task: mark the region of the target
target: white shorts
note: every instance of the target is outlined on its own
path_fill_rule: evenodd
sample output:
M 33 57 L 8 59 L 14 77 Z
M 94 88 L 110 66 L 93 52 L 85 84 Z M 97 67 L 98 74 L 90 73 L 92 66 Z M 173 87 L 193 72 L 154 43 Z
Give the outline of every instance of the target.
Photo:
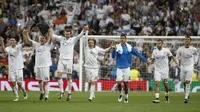
M 126 82 L 130 81 L 130 67 L 128 68 L 123 68 L 125 69 L 117 68 L 116 74 L 118 76 L 116 77 L 116 81 L 122 81 Z
M 59 72 L 72 74 L 72 72 L 73 60 L 69 59 L 59 59 L 57 70 Z
M 12 70 L 12 69 L 8 72 L 10 73 L 9 76 L 9 81 L 14 82 L 23 82 L 23 69 L 18 69 Z
M 192 81 L 192 76 L 194 72 L 193 70 L 187 70 L 181 69 L 180 76 L 180 78 L 181 82 Z
M 155 71 L 154 74 L 154 79 L 155 81 L 159 81 L 164 80 L 166 84 L 168 82 L 169 74 L 169 70 L 164 70 L 162 71 Z
M 42 80 L 44 82 L 48 82 L 50 79 L 50 68 L 48 67 L 36 67 L 36 79 L 38 80 Z
M 94 82 L 98 80 L 98 69 L 85 68 L 86 77 L 88 82 Z

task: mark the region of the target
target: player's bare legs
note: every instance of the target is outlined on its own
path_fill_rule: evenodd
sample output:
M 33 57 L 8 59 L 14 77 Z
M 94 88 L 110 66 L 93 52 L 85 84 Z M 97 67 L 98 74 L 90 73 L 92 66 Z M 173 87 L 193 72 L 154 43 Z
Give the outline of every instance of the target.
M 42 80 L 39 80 L 38 82 L 40 93 L 39 101 L 40 100 L 42 100 L 44 95 L 43 83 Z
M 23 93 L 24 99 L 27 99 L 28 97 L 27 93 L 25 89 L 22 85 L 22 82 L 17 82 L 18 86 L 22 91 Z
M 155 95 L 155 100 L 153 100 L 153 103 L 160 103 L 159 97 L 160 87 L 159 89 L 160 83 L 160 81 L 156 81 L 155 84 L 156 82 Z
M 124 102 L 127 103 L 128 103 L 128 82 L 124 82 L 124 85 L 125 89 L 124 87 L 125 93 L 125 98 Z
M 49 83 L 48 82 L 44 82 L 45 90 L 45 99 L 43 100 L 48 101 L 49 95 Z
M 169 94 L 168 81 L 166 80 L 164 80 L 165 93 L 166 104 L 167 103 L 171 102 L 170 101 L 169 98 Z
M 62 72 L 58 72 L 57 74 L 58 74 L 57 78 L 59 87 L 60 87 L 60 96 L 59 94 L 58 99 L 61 99 L 62 98 L 64 94 L 63 83 L 62 76 Z
M 67 73 L 68 87 L 68 92 L 67 99 L 65 100 L 70 101 L 71 97 L 71 94 L 72 82 L 71 74 Z
M 190 92 L 190 81 L 187 80 L 185 83 L 185 88 L 184 86 L 185 90 L 185 98 L 184 103 L 188 103 L 189 96 Z
M 92 100 L 94 97 L 95 87 L 95 83 L 96 82 L 92 81 L 90 83 L 89 81 L 90 89 L 90 94 L 89 101 L 93 101 Z
M 122 100 L 122 90 L 121 81 L 117 81 L 118 87 L 118 89 L 120 93 L 120 95 L 118 99 L 118 102 L 121 102 Z
M 18 101 L 19 99 L 17 86 L 16 88 L 16 82 L 12 82 L 12 89 L 14 94 L 16 98 L 17 99 L 12 100 L 14 101 Z

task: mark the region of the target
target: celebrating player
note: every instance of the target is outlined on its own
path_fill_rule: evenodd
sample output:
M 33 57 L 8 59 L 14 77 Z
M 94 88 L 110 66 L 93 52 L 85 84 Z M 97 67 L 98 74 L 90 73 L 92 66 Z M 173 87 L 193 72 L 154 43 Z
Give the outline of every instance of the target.
M 18 85 L 19 88 L 23 91 L 24 99 L 27 99 L 28 96 L 26 91 L 23 86 L 22 88 L 23 76 L 23 68 L 24 68 L 22 52 L 22 44 L 17 44 L 15 38 L 12 38 L 8 41 L 10 42 L 10 46 L 9 46 L 5 48 L 4 45 L 4 41 L 2 37 L 0 37 L 2 48 L 3 52 L 6 52 L 8 56 L 9 73 L 9 81 L 13 82 L 12 83 L 12 86 L 13 92 L 15 95 L 16 99 L 12 100 L 14 101 L 18 101 L 19 99 L 18 93 L 18 89 L 17 86 Z M 17 85 L 15 84 L 17 83 Z
M 153 100 L 153 103 L 160 103 L 159 96 L 159 91 L 160 81 L 163 80 L 164 80 L 165 93 L 166 103 L 170 103 L 169 96 L 168 90 L 169 92 L 168 86 L 169 70 L 169 59 L 167 58 L 171 57 L 172 57 L 172 58 L 177 65 L 178 65 L 176 60 L 174 56 L 172 54 L 169 49 L 165 48 L 163 48 L 163 40 L 159 39 L 157 42 L 157 48 L 154 49 L 153 52 L 151 60 L 151 63 L 154 63 L 155 60 L 155 67 L 154 78 L 156 83 L 155 94 L 155 100 Z
M 132 54 L 138 57 L 143 61 L 149 63 L 146 58 L 139 53 L 133 48 L 132 47 L 132 46 L 127 43 L 126 42 L 126 35 L 122 34 L 120 38 L 120 44 L 116 45 L 116 49 L 113 50 L 112 54 L 112 58 L 115 58 L 116 56 L 117 72 L 117 76 L 116 80 L 118 84 L 118 88 L 120 93 L 120 95 L 118 99 L 118 102 L 121 102 L 122 100 L 122 89 L 121 82 L 124 81 L 125 91 L 125 98 L 124 102 L 127 103 L 128 103 L 128 82 L 130 78 L 130 70 Z
M 62 75 L 64 73 L 68 74 L 67 75 L 68 85 L 68 90 L 67 101 L 70 101 L 71 97 L 71 93 L 72 81 L 71 76 L 72 72 L 73 58 L 74 47 L 77 42 L 84 34 L 87 29 L 88 31 L 88 26 L 84 26 L 82 31 L 79 35 L 75 37 L 71 37 L 71 32 L 67 30 L 64 30 L 64 36 L 60 36 L 53 34 L 53 38 L 58 41 L 60 42 L 60 50 L 59 48 L 60 53 L 58 65 L 58 70 L 57 68 L 58 74 L 58 82 L 60 89 L 60 94 L 58 98 L 59 99 L 61 99 L 64 94 L 63 84 Z
M 86 31 L 84 50 L 85 56 L 85 64 L 84 64 L 87 80 L 88 81 L 90 86 L 89 85 L 90 89 L 90 94 L 89 101 L 93 101 L 92 100 L 94 96 L 95 86 L 95 82 L 97 81 L 98 77 L 99 68 L 99 64 L 98 60 L 99 54 L 105 54 L 105 52 L 109 51 L 111 47 L 110 47 L 106 49 L 105 50 L 97 46 L 96 45 L 96 40 L 94 39 L 88 39 L 88 31 Z
M 176 57 L 178 62 L 179 62 L 181 72 L 180 73 L 180 79 L 182 83 L 184 83 L 185 96 L 184 103 L 188 103 L 190 90 L 190 84 L 192 80 L 192 75 L 194 71 L 194 65 L 197 65 L 198 59 L 198 54 L 197 49 L 192 46 L 191 45 L 191 37 L 189 36 L 185 36 L 184 41 L 185 41 L 185 45 L 181 47 L 178 49 Z
M 23 31 L 23 35 L 25 38 L 26 42 L 32 42 L 32 44 L 35 50 L 35 60 L 36 58 L 35 66 L 36 78 L 38 81 L 38 83 L 40 91 L 40 98 L 38 99 L 42 100 L 44 95 L 45 95 L 45 101 L 48 101 L 49 95 L 49 87 L 48 82 L 50 79 L 49 70 L 50 72 L 49 68 L 52 64 L 51 59 L 51 55 L 50 51 L 52 42 L 52 35 L 54 34 L 50 34 L 49 38 L 45 37 L 47 36 L 42 36 L 40 39 L 40 43 L 38 43 L 30 39 L 27 29 Z M 43 84 L 44 83 L 45 91 L 44 93 Z M 52 31 L 48 32 L 51 33 L 52 33 Z M 51 29 L 52 28 L 48 29 L 51 30 Z

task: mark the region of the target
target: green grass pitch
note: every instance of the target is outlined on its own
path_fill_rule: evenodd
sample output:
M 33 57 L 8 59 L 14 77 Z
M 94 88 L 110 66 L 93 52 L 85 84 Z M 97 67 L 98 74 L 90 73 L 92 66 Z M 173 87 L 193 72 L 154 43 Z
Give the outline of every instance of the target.
M 191 97 L 188 104 L 184 104 L 183 102 L 184 98 L 184 93 L 170 93 L 170 96 L 171 102 L 168 104 L 165 103 L 164 94 L 164 92 L 161 92 L 160 97 L 161 103 L 157 104 L 153 104 L 152 101 L 154 98 L 154 93 L 152 92 L 130 92 L 129 95 L 129 103 L 127 104 L 123 103 L 125 102 L 118 103 L 117 99 L 119 94 L 118 92 L 96 92 L 95 94 L 96 98 L 91 102 L 88 101 L 89 93 L 90 92 L 73 92 L 72 94 L 72 98 L 70 102 L 65 101 L 65 97 L 59 100 L 57 97 L 59 93 L 57 92 L 50 92 L 49 102 L 39 101 L 39 92 L 28 92 L 29 99 L 25 100 L 24 100 L 22 96 L 22 92 L 18 93 L 21 97 L 21 99 L 17 102 L 13 102 L 14 96 L 12 92 L 0 92 L 0 112 L 200 112 L 200 93 L 191 93 Z

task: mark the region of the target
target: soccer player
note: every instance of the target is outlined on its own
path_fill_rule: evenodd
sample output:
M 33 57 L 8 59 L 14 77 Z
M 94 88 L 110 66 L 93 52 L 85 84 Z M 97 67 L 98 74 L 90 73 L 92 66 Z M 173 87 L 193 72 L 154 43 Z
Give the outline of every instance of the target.
M 72 72 L 73 58 L 74 47 L 77 42 L 84 34 L 87 29 L 88 31 L 88 26 L 84 26 L 83 29 L 79 35 L 75 37 L 71 37 L 71 32 L 68 30 L 64 30 L 64 36 L 60 36 L 53 34 L 53 38 L 58 41 L 60 42 L 60 50 L 59 48 L 60 54 L 58 64 L 58 69 L 57 67 L 58 75 L 58 82 L 60 89 L 60 96 L 59 94 L 58 99 L 61 99 L 64 94 L 63 84 L 62 75 L 64 73 L 68 74 L 67 75 L 68 85 L 68 90 L 67 101 L 70 101 L 71 97 L 71 93 L 72 81 L 71 76 Z
M 184 83 L 185 96 L 184 103 L 188 103 L 190 90 L 190 84 L 192 80 L 192 75 L 194 71 L 194 65 L 197 65 L 198 59 L 198 53 L 196 48 L 192 46 L 191 45 L 191 37 L 187 35 L 186 35 L 184 39 L 185 43 L 185 45 L 179 48 L 177 51 L 176 57 L 178 62 L 179 62 L 181 72 L 180 73 L 180 79 L 182 83 Z
M 132 47 L 130 44 L 126 43 L 126 35 L 122 34 L 120 38 L 120 44 L 116 45 L 116 47 L 113 51 L 112 54 L 112 58 L 114 58 L 116 57 L 117 74 L 117 76 L 116 80 L 118 84 L 118 89 L 120 93 L 120 95 L 118 99 L 118 102 L 121 102 L 122 100 L 122 88 L 121 83 L 123 80 L 124 84 L 125 94 L 125 98 L 124 103 L 128 103 L 128 82 L 130 79 L 130 70 L 132 54 L 140 58 L 141 59 L 143 60 L 141 61 L 147 62 L 147 65 L 149 62 L 146 58 L 139 53 L 133 48 Z
M 18 93 L 18 87 L 21 89 L 23 91 L 24 99 L 27 99 L 28 96 L 26 91 L 23 86 L 22 88 L 23 76 L 23 68 L 24 68 L 22 52 L 23 48 L 22 50 L 22 44 L 17 44 L 15 38 L 10 38 L 9 43 L 10 41 L 10 46 L 9 46 L 5 48 L 4 45 L 4 40 L 1 36 L 0 39 L 2 47 L 3 52 L 6 52 L 8 56 L 9 73 L 9 78 L 8 78 L 12 83 L 12 89 L 14 94 L 16 98 L 12 101 L 18 101 L 19 99 Z M 19 87 L 16 86 L 19 85 L 17 86 Z
M 157 48 L 154 49 L 152 54 L 151 63 L 154 63 L 155 61 L 155 67 L 154 78 L 156 83 L 155 94 L 155 100 L 153 100 L 153 103 L 160 103 L 159 96 L 159 91 L 160 81 L 163 80 L 164 80 L 165 94 L 166 103 L 170 103 L 169 96 L 168 90 L 169 92 L 168 86 L 169 70 L 169 57 L 171 57 L 177 65 L 178 65 L 178 64 L 175 57 L 172 54 L 169 49 L 165 48 L 163 48 L 163 40 L 159 39 L 157 42 Z
M 38 83 L 40 91 L 40 96 L 39 100 L 42 100 L 45 94 L 45 101 L 48 101 L 49 95 L 49 86 L 48 82 L 50 79 L 49 75 L 50 71 L 49 68 L 52 64 L 51 59 L 51 55 L 50 51 L 52 43 L 52 35 L 54 34 L 50 34 L 49 38 L 45 37 L 47 36 L 42 36 L 40 39 L 40 43 L 38 43 L 30 39 L 27 29 L 23 31 L 23 35 L 25 38 L 26 42 L 31 42 L 35 50 L 35 66 L 36 78 L 38 81 Z M 44 93 L 43 84 L 44 83 L 45 91 Z M 49 30 L 50 32 L 48 33 L 52 33 L 51 28 Z
M 96 80 L 97 82 L 99 69 L 99 64 L 98 57 L 99 59 L 99 54 L 103 54 L 102 55 L 109 51 L 111 47 L 107 48 L 108 49 L 103 49 L 97 46 L 96 45 L 96 40 L 94 39 L 88 39 L 88 31 L 86 31 L 85 38 L 84 46 L 85 60 L 85 64 L 84 64 L 87 80 L 89 83 L 90 90 L 90 94 L 89 101 L 93 101 L 92 100 L 95 96 L 94 97 L 95 85 Z

